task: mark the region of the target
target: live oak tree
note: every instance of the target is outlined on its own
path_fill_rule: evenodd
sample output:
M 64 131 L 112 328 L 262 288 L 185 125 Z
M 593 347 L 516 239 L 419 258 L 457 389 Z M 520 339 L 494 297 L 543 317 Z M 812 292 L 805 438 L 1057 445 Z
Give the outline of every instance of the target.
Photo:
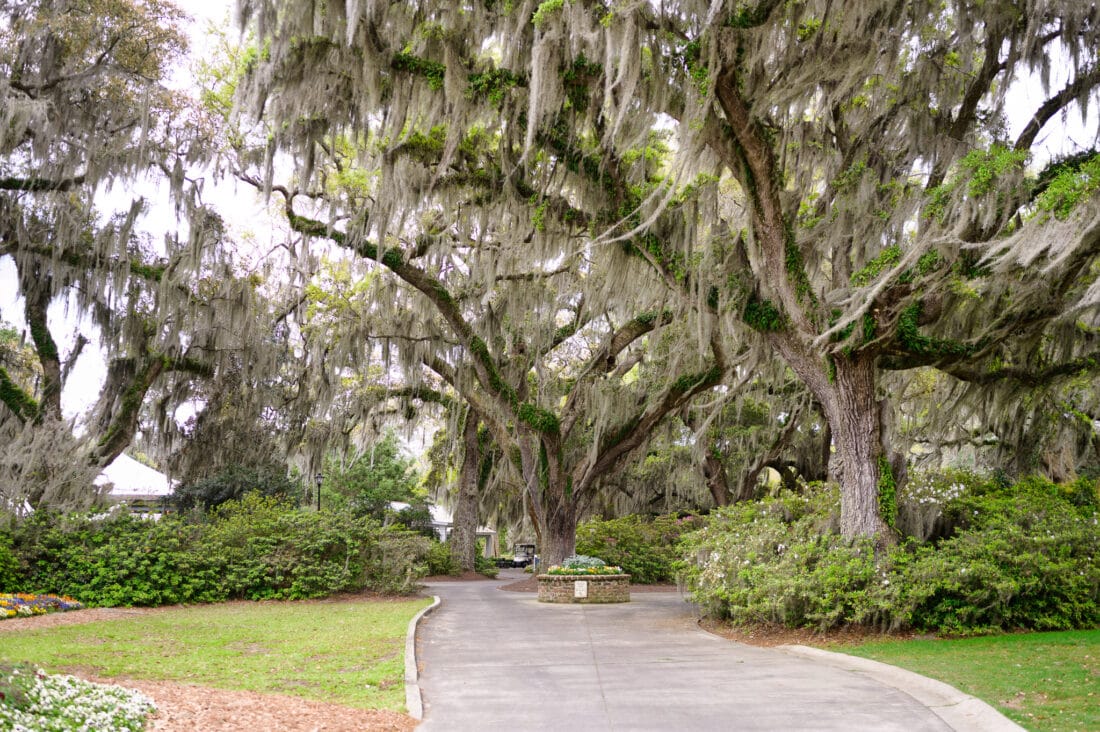
M 704 294 L 685 281 L 683 261 L 649 262 L 635 247 L 594 247 L 593 234 L 633 207 L 639 188 L 654 187 L 659 139 L 635 152 L 633 164 L 602 171 L 595 145 L 570 131 L 587 114 L 581 102 L 595 92 L 579 83 L 576 107 L 527 154 L 515 145 L 518 79 L 482 58 L 477 44 L 466 45 L 460 30 L 420 28 L 422 19 L 392 6 L 394 17 L 365 18 L 347 26 L 342 7 L 274 3 L 247 7 L 262 48 L 240 89 L 243 108 L 269 122 L 271 148 L 255 161 L 273 160 L 276 149 L 295 154 L 298 182 L 280 186 L 273 164 L 253 181 L 283 199 L 291 228 L 380 265 L 374 302 L 392 309 L 387 329 L 363 335 L 403 345 L 394 352 L 411 384 L 423 369 L 450 386 L 477 411 L 524 487 L 524 499 L 548 563 L 572 553 L 577 518 L 585 512 L 601 478 L 644 442 L 657 424 L 698 394 L 717 385 L 730 365 Z M 691 237 L 684 224 L 695 197 L 687 188 L 661 221 L 669 236 Z M 663 357 L 667 367 L 656 382 L 640 384 L 628 377 L 639 360 Z M 693 335 L 690 345 L 674 350 L 660 347 L 661 333 L 674 325 Z M 424 59 L 451 46 L 457 55 L 452 66 Z
M 134 436 L 151 388 L 171 394 L 175 380 L 209 376 L 215 365 L 211 355 L 250 330 L 249 310 L 255 283 L 236 277 L 222 248 L 224 233 L 220 218 L 203 205 L 199 187 L 184 172 L 208 153 L 207 120 L 182 93 L 169 90 L 165 80 L 185 49 L 180 10 L 161 0 L 39 0 L 5 3 L 0 32 L 0 152 L 0 257 L 14 263 L 23 312 L 4 315 L 28 332 L 41 375 L 32 389 L 0 367 L 0 427 L 4 432 L 4 492 L 10 506 L 50 504 L 60 508 L 92 499 L 90 478 L 125 449 Z M 57 322 L 50 322 L 49 307 L 60 300 L 90 320 L 106 353 L 109 373 L 81 438 L 76 437 L 61 411 L 61 396 L 72 367 L 90 341 L 85 333 L 75 334 L 75 345 L 64 354 Z M 109 193 L 131 192 L 140 180 L 169 188 L 178 215 L 187 219 L 187 235 L 166 234 L 162 244 L 139 232 L 145 204 L 136 194 L 132 203 L 113 204 Z M 73 474 L 52 479 L 58 460 Z
M 719 204 L 700 212 L 700 223 L 725 220 L 743 256 L 714 282 L 729 317 L 758 332 L 760 344 L 780 355 L 820 404 L 831 430 L 842 491 L 842 532 L 889 538 L 892 493 L 905 462 L 882 432 L 895 419 L 881 390 L 883 371 L 934 366 L 985 391 L 992 382 L 1026 385 L 1097 370 L 1095 261 L 1100 241 L 1097 157 L 1085 153 L 1029 179 L 1033 150 L 1064 113 L 1085 114 L 1100 82 L 1098 10 L 1095 2 L 933 2 L 892 0 L 839 4 L 823 0 L 611 5 L 554 1 L 488 7 L 466 27 L 493 30 L 510 41 L 501 67 L 532 81 L 526 113 L 528 144 L 550 126 L 570 89 L 568 70 L 584 63 L 584 76 L 603 92 L 594 127 L 605 161 L 638 144 L 638 117 L 675 129 L 678 158 L 670 168 L 681 180 L 708 173 L 730 187 Z M 614 234 L 636 235 L 666 204 L 668 196 L 652 195 Z M 1026 125 L 1010 137 L 1005 115 L 1024 109 Z M 1043 88 L 1039 99 L 1028 99 L 1025 81 Z M 1085 116 L 1094 135 L 1095 116 Z
M 444 322 L 488 409 L 525 436 L 525 473 L 535 496 L 541 451 L 556 455 L 552 402 L 527 400 L 527 385 L 501 370 L 509 348 L 477 333 L 437 268 L 488 279 L 517 261 L 556 267 L 565 241 L 591 255 L 584 279 L 612 281 L 594 294 L 577 282 L 567 286 L 621 308 L 606 292 L 649 288 L 654 275 L 668 286 L 670 302 L 686 294 L 700 343 L 752 331 L 760 353 L 777 353 L 809 389 L 829 424 L 842 491 L 843 534 L 890 537 L 891 496 L 905 463 L 883 430 L 894 420 L 882 372 L 933 366 L 975 386 L 981 396 L 992 382 L 1026 384 L 1094 371 L 1095 300 L 1092 269 L 1099 243 L 1096 157 L 1086 153 L 1029 178 L 1033 149 L 1064 113 L 1086 113 L 1100 78 L 1096 3 L 1064 0 L 983 3 L 882 0 L 840 6 L 828 0 L 607 5 L 551 0 L 540 3 L 241 3 L 266 53 L 245 96 L 251 109 L 283 123 L 271 133 L 271 150 L 295 151 L 306 194 L 347 171 L 332 162 L 337 131 L 359 151 L 362 199 L 325 203 L 337 219 L 309 218 L 289 203 L 293 225 L 377 260 L 424 295 Z M 537 304 L 527 295 L 500 311 L 514 319 Z M 1027 109 L 1023 129 L 1009 135 L 1008 109 Z M 1034 76 L 1044 93 L 1029 103 L 1022 84 Z M 446 261 L 462 247 L 481 258 Z M 631 320 L 624 312 L 605 334 L 610 336 Z M 553 308 L 580 315 L 582 310 L 561 302 Z M 523 342 L 527 355 L 548 344 Z
M 738 183 L 747 266 L 749 294 L 734 312 L 785 360 L 821 404 L 835 441 L 843 492 L 842 529 L 846 535 L 887 535 L 890 527 L 890 492 L 905 462 L 882 433 L 894 418 L 879 390 L 880 372 L 932 365 L 971 383 L 1040 381 L 1095 368 L 1095 264 L 1099 241 L 1094 173 L 1077 166 L 1056 175 L 1042 192 L 1023 175 L 1039 133 L 1058 113 L 1078 105 L 1085 111 L 1100 79 L 1097 55 L 1097 5 L 1089 2 L 989 3 L 869 2 L 839 9 L 829 2 L 763 2 L 719 6 L 683 3 L 598 16 L 572 5 L 555 20 L 565 37 L 593 37 L 619 76 L 649 64 L 665 73 L 640 74 L 635 98 L 679 121 L 684 165 L 707 156 Z M 1029 108 L 1029 123 L 1012 139 L 1003 125 L 1007 106 L 1021 103 L 1012 82 L 1034 72 L 1048 88 L 1050 68 L 1061 60 L 1067 77 Z M 601 21 L 612 31 L 593 33 Z
M 595 277 L 561 265 L 549 273 L 523 259 L 524 272 L 499 272 L 486 282 L 477 247 L 456 246 L 430 278 L 426 270 L 432 263 L 426 252 L 396 266 L 403 274 L 397 278 L 388 267 L 350 277 L 339 275 L 313 292 L 306 338 L 323 352 L 332 374 L 361 372 L 383 364 L 379 396 L 457 405 L 462 418 L 452 431 L 463 443 L 455 524 L 477 526 L 463 519 L 483 495 L 491 474 L 495 485 L 518 483 L 524 487 L 522 503 L 541 538 L 546 561 L 558 561 L 571 551 L 577 517 L 587 511 L 599 490 L 599 479 L 644 441 L 655 425 L 692 394 L 714 384 L 715 374 L 690 372 L 676 383 L 653 387 L 654 395 L 626 376 L 649 354 L 641 339 L 660 331 L 664 317 L 658 309 L 627 320 L 609 308 L 601 311 L 575 293 L 581 281 Z M 699 355 L 664 353 L 671 369 L 698 368 Z M 471 354 L 457 333 L 484 345 L 484 352 Z M 484 461 L 492 440 L 504 453 L 491 464 Z M 460 542 L 459 557 L 472 561 L 473 542 Z M 314 235 L 342 241 L 344 234 L 321 227 Z M 493 380 L 479 378 L 478 363 L 489 363 Z M 320 383 L 311 392 L 318 398 L 324 390 Z M 396 371 L 397 384 L 384 382 Z M 442 306 L 434 300 L 446 293 Z M 660 286 L 649 290 L 661 296 Z

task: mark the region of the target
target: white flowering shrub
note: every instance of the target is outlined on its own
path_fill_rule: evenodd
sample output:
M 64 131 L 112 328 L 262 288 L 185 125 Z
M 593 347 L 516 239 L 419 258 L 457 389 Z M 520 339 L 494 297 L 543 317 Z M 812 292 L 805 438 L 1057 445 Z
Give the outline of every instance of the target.
M 16 732 L 138 732 L 144 729 L 146 720 L 155 710 L 153 701 L 139 692 L 113 685 L 97 684 L 66 675 L 51 675 L 26 665 L 0 665 L 0 729 Z
M 595 557 L 583 555 L 572 555 L 564 559 L 561 566 L 565 569 L 582 569 L 603 567 L 607 565 L 602 559 Z
M 903 535 L 913 537 L 922 542 L 951 535 L 955 527 L 948 507 L 955 501 L 967 495 L 982 491 L 992 481 L 989 477 L 963 471 L 912 471 L 897 495 L 898 510 L 897 527 Z
M 868 587 L 886 579 L 870 541 L 849 542 L 832 529 L 839 503 L 835 488 L 818 485 L 805 495 L 785 493 L 778 498 L 739 504 L 713 513 L 706 529 L 686 535 L 683 546 L 695 560 L 684 564 L 683 580 L 707 613 L 742 623 L 777 623 L 790 626 L 813 626 L 826 629 L 855 620 L 869 620 Z
M 1014 483 L 990 479 L 963 484 L 941 475 L 916 486 L 917 496 L 925 490 L 925 503 L 941 513 L 948 534 L 922 541 L 920 537 L 903 538 L 895 547 L 875 547 L 870 540 L 849 541 L 835 533 L 836 492 L 826 487 L 807 488 L 807 493 L 739 504 L 713 513 L 705 529 L 687 535 L 682 545 L 687 557 L 680 574 L 705 612 L 741 623 L 772 622 L 794 627 L 828 628 L 854 624 L 966 634 L 1015 629 L 1064 629 L 1098 627 L 1100 620 L 1100 504 L 1096 482 L 1081 480 L 1060 486 L 1036 477 Z

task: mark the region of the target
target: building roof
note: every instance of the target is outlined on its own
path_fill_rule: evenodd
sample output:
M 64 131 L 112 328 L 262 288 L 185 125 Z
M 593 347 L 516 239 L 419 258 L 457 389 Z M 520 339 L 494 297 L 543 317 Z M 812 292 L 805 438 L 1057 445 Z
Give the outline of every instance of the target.
M 108 497 L 118 500 L 132 500 L 161 498 L 170 494 L 173 487 L 165 474 L 147 466 L 122 453 L 101 472 L 94 482 L 97 486 L 109 486 Z

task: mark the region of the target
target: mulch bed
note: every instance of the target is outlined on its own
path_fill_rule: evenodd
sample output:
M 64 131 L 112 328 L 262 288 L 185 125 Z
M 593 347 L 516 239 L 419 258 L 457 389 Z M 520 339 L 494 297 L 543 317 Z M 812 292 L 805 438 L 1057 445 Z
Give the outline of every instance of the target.
M 859 626 L 838 628 L 822 631 L 804 628 L 789 628 L 774 624 L 757 624 L 749 626 L 734 626 L 725 621 L 703 618 L 698 625 L 706 631 L 733 641 L 761 647 L 773 647 L 781 645 L 803 645 L 824 648 L 886 639 L 909 640 L 925 636 L 915 633 L 884 633 L 876 629 Z

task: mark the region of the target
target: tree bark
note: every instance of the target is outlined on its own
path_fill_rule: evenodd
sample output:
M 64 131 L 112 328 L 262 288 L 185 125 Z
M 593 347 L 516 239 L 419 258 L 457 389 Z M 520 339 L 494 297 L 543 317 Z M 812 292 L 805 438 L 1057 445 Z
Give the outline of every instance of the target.
M 467 411 L 463 432 L 463 460 L 459 475 L 458 488 L 453 514 L 453 525 L 449 540 L 452 555 L 464 572 L 475 571 L 476 537 L 478 518 L 478 502 L 480 466 L 482 458 L 478 438 L 478 417 L 472 409 Z
M 893 534 L 882 517 L 880 502 L 880 459 L 884 455 L 880 417 L 882 406 L 875 398 L 875 381 L 876 371 L 873 354 L 857 354 L 837 359 L 835 380 L 828 398 L 821 399 L 835 442 L 841 477 L 841 533 L 848 538 L 872 537 L 888 540 Z
M 848 538 L 869 537 L 888 543 L 894 540 L 894 533 L 883 519 L 880 505 L 880 458 L 885 454 L 881 424 L 882 405 L 876 398 L 876 354 L 870 351 L 861 351 L 848 356 L 836 355 L 832 374 L 822 368 L 821 359 L 790 334 L 775 334 L 771 340 L 784 359 L 803 381 L 822 407 L 836 451 L 829 465 L 830 474 L 836 473 L 841 487 L 841 534 Z
M 553 565 L 561 564 L 564 559 L 575 554 L 577 517 L 575 504 L 568 496 L 562 495 L 559 500 L 547 505 L 545 524 L 541 532 L 542 544 L 540 555 L 540 565 L 543 570 Z
M 41 280 L 25 289 L 25 305 L 24 310 L 43 375 L 37 419 L 48 417 L 57 420 L 61 419 L 62 366 L 57 346 L 49 329 L 47 313 L 51 298 L 49 278 L 40 274 Z
M 704 479 L 717 507 L 724 507 L 730 505 L 730 493 L 727 474 L 721 460 L 708 452 L 700 466 Z

